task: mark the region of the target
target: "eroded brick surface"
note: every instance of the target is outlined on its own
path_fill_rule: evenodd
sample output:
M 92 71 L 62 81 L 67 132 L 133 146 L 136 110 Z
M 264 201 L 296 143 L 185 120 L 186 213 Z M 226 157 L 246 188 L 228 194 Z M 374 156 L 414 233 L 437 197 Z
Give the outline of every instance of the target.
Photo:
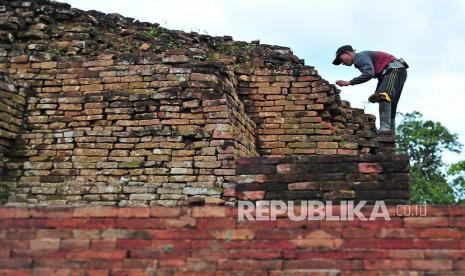
M 464 256 L 464 224 L 459 222 L 464 219 L 465 207 L 423 206 L 422 212 L 416 212 L 419 206 L 411 205 L 409 213 L 401 212 L 395 207 L 388 207 L 390 221 L 379 218 L 373 221 L 362 221 L 358 219 L 348 221 L 326 220 L 291 220 L 287 213 L 279 215 L 276 220 L 261 221 L 238 220 L 238 209 L 232 207 L 210 206 L 183 208 L 175 207 L 133 208 L 97 207 L 93 210 L 76 208 L 0 208 L 0 271 L 1 275 L 58 274 L 94 274 L 97 267 L 100 275 L 127 274 L 138 275 L 162 273 L 171 274 L 236 274 L 307 275 L 427 275 L 461 275 L 465 273 Z M 326 214 L 336 216 L 346 213 L 339 205 L 324 208 Z M 366 206 L 360 210 L 367 217 L 371 214 L 373 207 Z M 296 206 L 293 214 L 298 215 L 300 207 Z

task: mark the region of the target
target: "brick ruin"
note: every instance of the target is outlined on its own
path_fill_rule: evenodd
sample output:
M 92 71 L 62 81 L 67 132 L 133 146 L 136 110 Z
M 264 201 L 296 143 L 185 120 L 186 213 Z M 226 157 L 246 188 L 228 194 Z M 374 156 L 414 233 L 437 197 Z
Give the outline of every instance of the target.
M 11 205 L 72 205 L 93 204 L 127 206 L 179 205 L 185 203 L 232 203 L 237 199 L 387 199 L 390 203 L 407 202 L 409 197 L 409 172 L 408 157 L 394 155 L 394 140 L 392 136 L 378 136 L 375 125 L 375 118 L 341 100 L 338 89 L 319 76 L 315 68 L 307 65 L 286 47 L 236 41 L 229 36 L 218 37 L 172 30 L 119 15 L 73 9 L 68 4 L 46 1 L 0 1 L 0 167 L 3 198 Z
M 50 1 L 0 1 L 0 201 L 9 206 L 0 206 L 0 275 L 460 275 L 465 273 L 465 212 L 462 206 L 423 206 L 425 213 L 416 214 L 418 206 L 408 205 L 387 207 L 391 220 L 297 219 L 281 213 L 276 220 L 239 220 L 238 209 L 232 206 L 238 200 L 332 200 L 336 205 L 325 205 L 325 211 L 337 216 L 347 211 L 336 204 L 342 200 L 383 200 L 387 204 L 409 203 L 409 158 L 395 154 L 394 137 L 376 133 L 375 118 L 341 100 L 339 91 L 285 47 L 235 41 L 229 36 L 218 37 L 172 30 L 119 15 L 73 9 L 69 5 Z M 361 212 L 368 216 L 376 205 L 363 208 Z M 302 205 L 296 204 L 296 213 L 303 212 Z

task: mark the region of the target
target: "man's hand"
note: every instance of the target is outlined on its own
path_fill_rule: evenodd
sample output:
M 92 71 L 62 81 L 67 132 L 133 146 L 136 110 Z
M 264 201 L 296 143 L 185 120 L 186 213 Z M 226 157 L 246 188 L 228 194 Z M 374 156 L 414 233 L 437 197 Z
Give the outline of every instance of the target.
M 336 83 L 337 85 L 342 87 L 345 86 L 349 86 L 350 84 L 350 82 L 342 80 L 337 80 Z

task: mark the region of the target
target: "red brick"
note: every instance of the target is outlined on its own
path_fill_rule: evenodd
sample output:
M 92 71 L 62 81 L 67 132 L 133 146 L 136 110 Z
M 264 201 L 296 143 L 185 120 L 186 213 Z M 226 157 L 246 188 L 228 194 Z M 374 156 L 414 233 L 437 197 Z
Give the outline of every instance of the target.
M 0 258 L 0 268 L 3 269 L 10 269 L 27 268 L 31 268 L 32 266 L 32 259 L 28 258 Z
M 223 196 L 228 197 L 234 197 L 236 196 L 236 192 L 234 188 L 227 188 L 223 190 Z
M 68 218 L 66 219 L 47 219 L 42 221 L 44 227 L 49 228 L 76 228 L 83 222 L 79 219 L 72 218 Z
M 282 266 L 282 261 L 278 260 L 220 260 L 218 264 L 218 269 L 223 270 L 227 270 L 231 271 L 238 270 L 246 271 L 267 270 L 280 270 Z
M 297 165 L 295 164 L 278 164 L 276 168 L 277 169 L 277 173 L 282 174 L 291 174 L 296 172 L 297 170 Z
M 375 248 L 376 242 L 376 240 L 372 239 L 367 239 L 361 238 L 359 239 L 344 239 L 342 246 L 342 248 L 353 248 L 370 249 Z
M 151 248 L 162 250 L 165 248 L 171 248 L 177 250 L 183 250 L 190 249 L 192 244 L 192 242 L 196 242 L 198 241 L 184 240 L 155 240 L 151 241 Z
M 402 220 L 399 218 L 391 217 L 391 220 L 386 220 L 378 218 L 378 219 L 373 221 L 369 220 L 367 221 L 362 221 L 358 220 L 359 224 L 362 228 L 378 229 L 385 228 L 401 228 L 402 226 Z M 368 219 L 371 212 L 370 210 L 368 214 L 369 215 L 365 214 L 365 215 Z M 352 221 L 348 221 L 349 224 Z
M 320 223 L 319 221 L 312 221 L 310 222 L 306 220 L 298 221 L 291 220 L 285 219 L 277 219 L 276 222 L 276 227 L 279 228 L 306 228 L 310 226 L 317 227 L 321 224 Z
M 195 219 L 188 217 L 182 217 L 178 218 L 138 218 L 124 219 L 124 218 L 116 220 L 116 224 L 117 228 L 130 229 L 162 229 L 185 228 L 195 227 Z
M 122 276 L 130 276 L 147 275 L 146 270 L 145 268 L 139 268 L 123 269 L 117 268 L 111 270 L 111 274 L 106 273 L 106 274 L 103 275 Z
M 160 268 L 169 267 L 177 268 L 186 266 L 186 261 L 182 259 L 173 258 L 169 258 L 167 259 L 161 259 L 159 262 L 159 266 Z
M 312 248 L 316 250 L 327 250 L 339 248 L 343 242 L 341 239 L 319 238 L 320 239 L 317 238 L 313 239 L 296 239 L 290 240 L 291 242 L 295 244 L 297 248 Z
M 74 208 L 73 217 L 117 217 L 118 215 L 118 208 L 113 207 L 95 206 L 93 207 L 79 207 L 75 209 Z
M 465 271 L 465 261 L 456 261 L 454 265 L 454 269 L 458 270 Z
M 6 218 L 26 218 L 30 217 L 29 209 L 25 208 L 7 207 L 0 207 L 0 217 L 1 219 Z
M 142 267 L 146 269 L 156 269 L 158 265 L 158 260 L 148 259 L 124 259 L 122 264 L 123 266 L 123 268 L 140 268 Z
M 231 240 L 249 240 L 254 239 L 255 235 L 254 231 L 250 229 L 221 229 L 219 230 L 212 230 L 212 235 L 216 238 L 214 239 Z
M 12 229 L 29 228 L 40 227 L 44 227 L 44 223 L 47 221 L 44 219 L 25 219 L 21 218 L 19 219 L 0 219 L 0 229 L 4 229 L 8 228 Z
M 6 258 L 10 257 L 10 249 L 8 248 L 0 248 L 0 258 Z
M 232 218 L 217 218 L 213 219 L 209 218 L 198 218 L 196 222 L 196 228 L 201 229 L 223 228 L 235 228 L 236 224 L 236 220 Z
M 113 218 L 89 218 L 87 219 L 83 219 L 79 220 L 79 224 L 74 228 L 85 229 L 104 229 L 115 228 L 116 224 L 115 219 Z
M 457 249 L 457 250 L 453 249 L 449 249 L 443 248 L 445 249 L 431 249 L 421 250 L 425 257 L 425 259 L 442 259 L 455 260 L 462 259 L 465 254 L 465 250 L 461 249 Z M 420 259 L 422 258 L 418 258 L 416 259 Z
M 420 228 L 427 227 L 445 227 L 449 225 L 449 221 L 447 217 L 405 217 L 404 219 L 403 217 L 404 227 L 416 227 Z
M 238 229 L 243 228 L 254 230 L 272 230 L 272 229 L 277 227 L 277 220 L 258 221 L 254 221 L 244 220 L 242 221 L 238 221 L 237 223 L 237 227 Z
M 9 239 L 16 239 L 21 240 L 21 239 L 25 240 L 34 239 L 37 235 L 37 230 L 35 229 L 13 229 L 15 230 L 10 230 L 6 232 L 6 238 Z
M 174 230 L 170 229 L 168 230 L 146 230 L 145 232 L 149 235 L 150 235 L 152 239 L 188 239 L 197 240 L 208 239 L 212 239 L 212 233 L 209 232 L 201 229 L 197 230 L 187 229 L 181 229 L 183 230 L 176 229 Z
M 293 249 L 297 247 L 289 241 L 285 240 L 213 240 L 215 241 L 208 240 L 198 240 L 191 244 L 192 249 L 207 249 L 205 248 L 214 249 L 267 249 Z
M 378 232 L 377 237 L 380 238 L 411 238 L 418 237 L 419 235 L 419 231 L 418 229 L 410 228 L 385 228 L 383 229 L 378 229 Z
M 189 255 L 189 253 L 185 250 L 174 250 L 174 249 L 170 247 L 166 247 L 162 249 L 133 249 L 129 250 L 129 256 L 132 258 L 144 258 L 142 259 L 152 258 L 161 260 L 164 259 L 187 259 Z
M 427 205 L 411 205 L 411 210 L 413 214 L 421 215 L 420 214 L 420 209 L 422 214 L 425 211 L 427 216 L 438 216 L 447 217 L 449 213 L 449 208 L 450 206 Z
M 254 229 L 255 235 L 255 240 L 289 240 L 292 238 L 302 238 L 305 232 L 301 229 L 288 229 L 284 231 L 281 229 L 256 229 L 255 231 Z
M 240 192 L 236 192 L 236 195 L 238 199 L 243 200 L 260 200 L 265 198 L 265 191 L 242 191 Z
M 27 276 L 31 275 L 31 274 L 30 270 L 26 269 L 6 269 L 0 268 L 0 276 Z
M 423 250 L 413 249 L 395 250 L 389 249 L 391 250 L 386 251 L 390 259 L 424 259 L 425 255 L 424 256 Z
M 106 239 L 104 240 L 90 240 L 90 249 L 97 250 L 108 250 L 115 249 L 116 247 L 116 240 L 114 239 Z
M 150 216 L 153 217 L 176 217 L 180 216 L 182 212 L 181 208 L 177 207 L 165 207 L 159 206 L 161 207 L 156 207 L 150 208 Z
M 349 228 L 345 228 L 342 230 L 342 234 L 344 238 L 373 238 L 377 236 L 377 233 L 381 230 L 377 229 L 367 229 L 363 228 L 347 227 Z
M 406 270 L 410 269 L 410 261 L 408 260 L 364 260 L 364 268 L 368 270 Z
M 73 230 L 69 229 L 38 229 L 37 232 L 37 238 L 40 239 L 45 239 L 47 238 L 52 239 L 68 239 L 73 237 Z
M 65 240 L 61 240 L 60 245 L 60 249 L 63 250 L 84 250 L 89 248 L 90 242 L 88 239 L 67 239 Z
M 30 243 L 30 249 L 33 250 L 57 250 L 59 249 L 60 241 L 59 239 L 40 239 L 38 240 L 31 240 Z
M 465 228 L 465 217 L 457 216 L 455 217 L 450 217 L 450 226 L 461 228 Z
M 408 249 L 413 248 L 413 241 L 410 239 L 382 239 L 376 241 L 375 246 L 376 248 L 389 249 Z
M 100 250 L 84 250 L 82 251 L 71 251 L 67 253 L 66 258 L 71 259 L 96 259 L 115 260 L 119 260 L 124 259 L 127 255 L 127 251 L 125 250 L 104 250 L 106 251 Z
M 119 239 L 117 240 L 116 241 L 116 248 L 121 249 L 128 249 L 139 248 L 150 247 L 152 242 L 151 240 L 141 240 L 135 239 L 131 240 L 127 239 Z
M 291 190 L 318 190 L 320 187 L 319 183 L 313 182 L 297 182 L 295 183 L 289 183 L 288 185 L 288 189 Z
M 57 208 L 50 207 L 44 208 L 40 207 L 42 208 L 36 208 L 28 210 L 31 217 L 42 218 L 72 218 L 73 214 L 74 208 L 65 207 Z
M 448 212 L 450 216 L 465 216 L 465 206 L 461 205 L 449 205 L 448 208 Z
M 51 276 L 49 275 L 58 276 L 68 276 L 70 272 L 70 270 L 69 269 L 65 269 L 47 268 L 34 268 L 32 271 L 32 275 L 37 276 Z
M 462 231 L 456 230 L 458 229 L 438 228 L 429 228 L 431 229 L 426 229 L 422 231 L 421 231 L 419 236 L 422 238 L 443 238 L 460 239 L 462 236 Z
M 205 206 L 201 207 L 194 207 L 192 210 L 192 216 L 196 218 L 201 217 L 224 217 L 226 216 L 224 207 L 216 206 Z
M 308 260 L 288 260 L 283 263 L 283 268 L 287 270 L 288 269 L 332 269 L 353 270 L 363 270 L 363 262 L 360 260 L 333 260 L 313 259 Z
M 281 256 L 281 250 L 235 250 L 231 252 L 231 257 L 235 259 L 248 259 L 246 260 L 253 259 L 279 259 Z
M 414 248 L 427 249 L 439 249 L 443 248 L 452 249 L 458 249 L 461 247 L 460 243 L 456 241 L 458 240 L 448 239 L 414 239 L 413 242 Z
M 132 208 L 119 208 L 118 211 L 118 217 L 125 218 L 145 218 L 150 217 L 150 214 L 151 210 L 152 209 L 143 207 L 141 208 L 134 207 Z
M 29 247 L 29 240 L 12 240 L 0 239 L 0 248 L 19 249 L 28 249 Z
M 358 171 L 361 173 L 380 173 L 382 172 L 382 168 L 380 164 L 376 163 L 359 163 L 358 166 Z
M 441 271 L 452 270 L 453 268 L 453 262 L 450 260 L 413 260 L 411 261 L 412 269 L 415 269 L 429 271 Z

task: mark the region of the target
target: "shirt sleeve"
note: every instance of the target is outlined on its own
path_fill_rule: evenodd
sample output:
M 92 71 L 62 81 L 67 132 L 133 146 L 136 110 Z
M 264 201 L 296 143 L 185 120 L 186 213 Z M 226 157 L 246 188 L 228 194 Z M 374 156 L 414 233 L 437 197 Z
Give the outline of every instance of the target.
M 374 77 L 374 66 L 372 61 L 368 55 L 359 55 L 354 63 L 355 67 L 359 69 L 362 73 L 361 75 L 351 80 L 350 79 L 350 84 L 353 85 L 360 84 L 368 81 Z

